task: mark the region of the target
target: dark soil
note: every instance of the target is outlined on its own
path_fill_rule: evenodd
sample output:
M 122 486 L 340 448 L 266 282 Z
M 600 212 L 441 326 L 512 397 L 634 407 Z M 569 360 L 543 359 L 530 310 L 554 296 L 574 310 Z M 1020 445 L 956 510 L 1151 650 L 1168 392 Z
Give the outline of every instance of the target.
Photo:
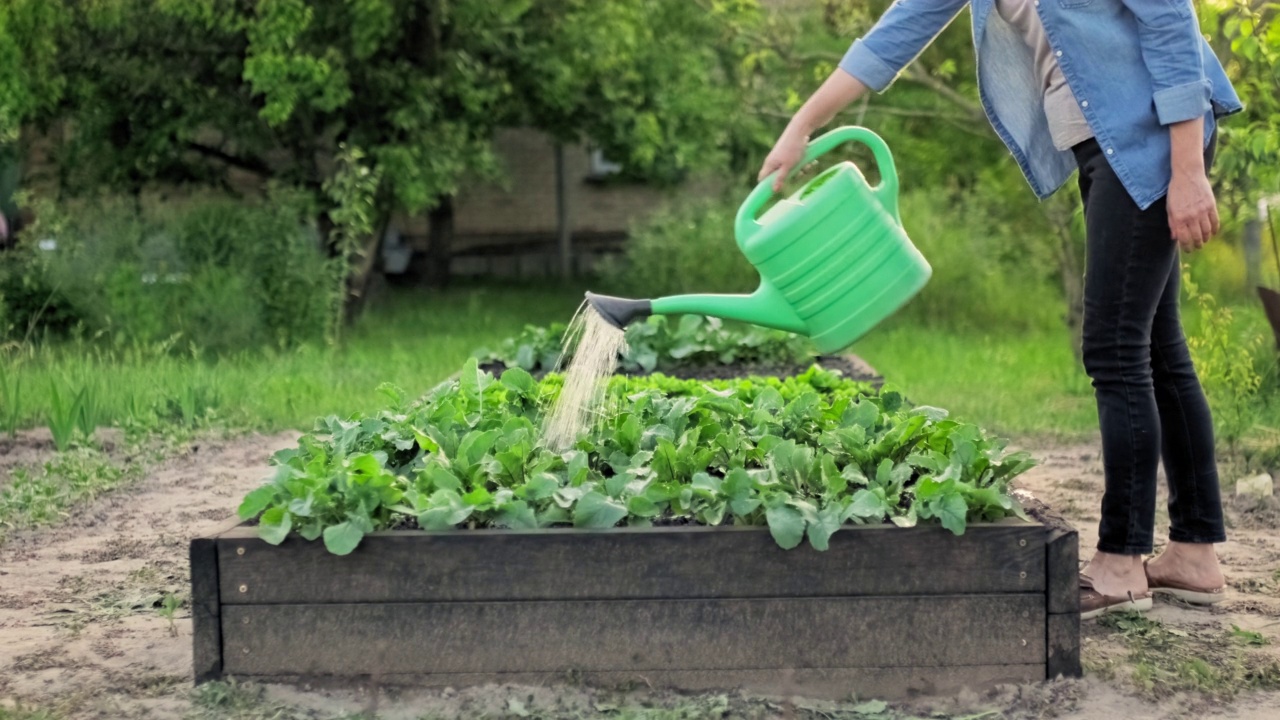
M 821 356 L 802 363 L 766 363 L 663 366 L 654 371 L 674 378 L 703 380 L 738 379 L 754 376 L 765 376 L 788 377 L 798 375 L 808 370 L 815 363 L 828 370 L 838 371 L 851 380 L 867 382 L 878 389 L 885 381 L 870 365 L 854 354 L 831 356 Z M 497 375 L 507 368 L 501 361 L 481 364 L 480 369 Z M 547 369 L 539 368 L 531 373 L 539 379 L 547 374 Z M 641 371 L 626 374 L 636 376 L 654 374 Z

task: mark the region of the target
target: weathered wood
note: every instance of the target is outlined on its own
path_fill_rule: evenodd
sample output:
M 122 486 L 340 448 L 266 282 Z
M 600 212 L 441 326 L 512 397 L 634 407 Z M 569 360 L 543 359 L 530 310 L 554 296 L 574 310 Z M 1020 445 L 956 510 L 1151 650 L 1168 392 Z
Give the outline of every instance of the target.
M 1061 675 L 1068 677 L 1078 677 L 1082 675 L 1080 639 L 1080 616 L 1079 611 L 1059 614 L 1047 615 L 1046 662 L 1046 679 L 1053 679 Z
M 311 687 L 344 687 L 374 683 L 381 686 L 444 687 L 465 687 L 489 684 L 516 684 L 536 686 L 567 682 L 611 689 L 654 688 L 696 692 L 743 690 L 767 697 L 848 700 L 851 694 L 888 700 L 896 700 L 922 695 L 952 695 L 964 689 L 984 690 L 999 684 L 1021 684 L 1041 681 L 1045 675 L 1044 664 L 978 665 L 932 667 L 776 669 L 696 671 L 675 670 L 554 673 L 443 673 L 430 675 L 395 673 L 376 676 L 254 675 L 254 681 L 288 684 L 306 684 Z
M 218 678 L 222 676 L 222 647 L 217 554 L 216 540 L 209 538 L 197 538 L 191 541 L 189 552 L 191 584 L 191 601 L 193 629 L 193 665 L 195 682 L 199 683 Z
M 925 595 L 1045 591 L 1045 532 L 1039 524 L 1013 523 L 973 525 L 960 537 L 936 527 L 853 526 L 833 535 L 829 550 L 820 553 L 807 546 L 783 551 L 764 528 L 621 528 L 605 531 L 558 529 L 532 531 L 482 530 L 437 533 L 398 531 L 371 534 L 351 555 L 340 557 L 327 552 L 322 543 L 289 538 L 280 546 L 267 545 L 249 526 L 226 533 L 218 540 L 223 604 L 683 598 L 718 598 Z
M 1044 594 L 1026 594 L 911 597 L 539 602 L 485 602 L 223 606 L 224 669 L 228 674 L 369 675 L 417 673 L 699 670 L 783 668 L 917 667 L 950 665 L 1042 664 L 1045 657 Z
M 1046 611 L 1051 614 L 1079 612 L 1079 539 L 1077 531 L 1054 528 L 1047 533 L 1046 544 Z

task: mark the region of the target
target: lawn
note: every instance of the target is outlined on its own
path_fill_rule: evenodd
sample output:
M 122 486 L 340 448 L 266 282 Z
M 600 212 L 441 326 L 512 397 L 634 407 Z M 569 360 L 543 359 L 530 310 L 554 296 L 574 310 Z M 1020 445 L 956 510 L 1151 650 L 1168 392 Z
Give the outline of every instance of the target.
M 230 426 L 266 430 L 289 428 L 308 429 L 317 416 L 372 410 L 382 402 L 375 388 L 388 381 L 413 394 L 421 393 L 456 370 L 471 352 L 518 331 L 525 323 L 567 322 L 581 298 L 580 288 L 467 286 L 441 292 L 393 290 L 354 324 L 341 348 L 309 347 L 291 351 L 259 350 L 212 361 L 136 348 L 108 349 L 98 343 L 67 343 L 11 353 L 0 367 L 0 423 L 16 418 L 18 428 L 47 423 L 52 384 L 71 394 L 88 387 L 102 424 L 116 423 L 143 408 L 159 405 L 176 418 L 210 408 Z M 1071 354 L 1066 329 L 1051 328 L 1028 332 L 946 330 L 891 320 L 851 348 L 917 402 L 948 408 L 959 417 L 1015 437 L 1081 438 L 1096 433 L 1096 415 L 1090 382 Z M 1246 305 L 1236 312 L 1240 326 L 1260 329 L 1261 312 Z M 1280 409 L 1273 404 L 1264 411 L 1263 425 L 1280 426 Z M 1188 308 L 1188 325 L 1195 331 L 1195 308 Z

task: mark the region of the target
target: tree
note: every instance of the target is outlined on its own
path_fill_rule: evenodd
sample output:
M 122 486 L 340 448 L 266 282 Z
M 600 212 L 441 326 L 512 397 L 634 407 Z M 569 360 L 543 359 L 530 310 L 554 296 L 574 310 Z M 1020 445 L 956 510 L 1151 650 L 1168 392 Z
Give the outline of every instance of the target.
M 715 158 L 726 116 L 733 113 L 731 90 L 722 83 L 724 58 L 702 40 L 726 23 L 746 21 L 759 10 L 753 0 L 712 3 L 717 12 L 702 12 L 686 0 L 213 0 L 16 0 L 0 16 L 0 60 L 36 56 L 32 70 L 0 84 L 0 130 L 12 133 L 24 121 L 45 130 L 60 126 L 70 129 L 55 155 L 63 191 L 138 190 L 154 182 L 227 185 L 228 169 L 305 189 L 317 200 L 319 227 L 332 253 L 373 258 L 378 226 L 397 208 L 412 213 L 429 210 L 441 238 L 447 241 L 452 197 L 467 183 L 501 176 L 491 141 L 500 126 L 532 124 L 563 140 L 588 139 L 624 159 L 634 176 L 672 179 Z M 447 245 L 440 254 L 437 280 L 447 277 Z

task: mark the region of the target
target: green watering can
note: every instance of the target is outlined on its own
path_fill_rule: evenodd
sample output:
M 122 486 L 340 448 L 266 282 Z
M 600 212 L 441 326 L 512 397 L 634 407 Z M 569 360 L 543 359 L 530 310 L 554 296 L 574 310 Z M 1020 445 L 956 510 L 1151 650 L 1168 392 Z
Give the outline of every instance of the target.
M 833 165 L 788 198 L 781 200 L 757 219 L 757 214 L 772 197 L 772 174 L 753 189 L 739 209 L 734 226 L 739 249 L 761 274 L 760 287 L 751 295 L 698 294 L 673 296 L 649 300 L 629 299 L 586 293 L 587 300 L 598 313 L 618 328 L 649 314 L 696 314 L 732 319 L 810 336 L 821 354 L 842 350 L 901 307 L 926 284 L 933 270 L 904 232 L 898 209 L 898 181 L 892 155 L 881 137 L 863 127 L 841 127 L 811 141 L 799 168 L 847 141 L 859 141 L 871 147 L 883 178 L 878 186 L 871 188 L 858 168 L 848 161 Z

